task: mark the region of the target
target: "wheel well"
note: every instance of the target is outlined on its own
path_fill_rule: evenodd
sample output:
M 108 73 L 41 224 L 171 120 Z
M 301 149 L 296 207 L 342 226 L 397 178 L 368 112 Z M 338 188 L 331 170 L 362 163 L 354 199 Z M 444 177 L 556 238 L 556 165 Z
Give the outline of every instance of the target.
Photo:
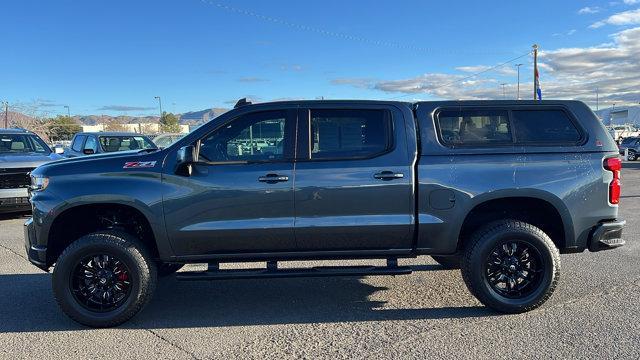
M 146 246 L 155 259 L 159 256 L 154 234 L 146 217 L 138 210 L 130 206 L 118 204 L 91 204 L 77 206 L 64 211 L 54 221 L 50 229 L 47 252 L 47 264 L 52 265 L 67 246 L 84 235 L 102 230 L 120 230 L 135 236 Z
M 459 250 L 461 250 L 474 232 L 484 225 L 495 220 L 506 219 L 514 219 L 523 221 L 531 224 L 539 228 L 545 232 L 559 249 L 563 249 L 566 243 L 564 225 L 561 217 L 557 209 L 550 203 L 542 199 L 525 197 L 510 197 L 491 200 L 480 204 L 474 207 L 467 215 L 463 223 L 460 233 L 459 242 Z

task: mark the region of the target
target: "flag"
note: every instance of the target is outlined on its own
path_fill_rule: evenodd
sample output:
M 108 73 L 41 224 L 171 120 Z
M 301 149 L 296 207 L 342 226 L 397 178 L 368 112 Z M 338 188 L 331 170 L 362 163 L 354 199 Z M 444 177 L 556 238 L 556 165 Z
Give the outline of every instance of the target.
M 542 100 L 542 92 L 540 84 L 539 75 L 539 73 L 537 68 L 537 64 L 536 62 L 535 75 L 535 87 L 538 99 L 538 100 Z
M 542 92 L 539 79 L 539 74 L 537 61 L 538 49 L 538 45 L 534 43 L 533 47 L 534 65 L 534 100 L 542 100 Z

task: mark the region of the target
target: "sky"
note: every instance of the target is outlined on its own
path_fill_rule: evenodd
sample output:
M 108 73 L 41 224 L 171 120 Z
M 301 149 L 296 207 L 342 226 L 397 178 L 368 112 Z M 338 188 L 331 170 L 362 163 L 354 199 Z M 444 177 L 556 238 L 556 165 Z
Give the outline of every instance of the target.
M 640 0 L 598 1 L 403 1 L 327 0 L 321 1 L 183 0 L 126 1 L 4 0 L 0 18 L 0 101 L 8 101 L 10 107 L 53 115 L 66 113 L 65 104 L 72 115 L 158 115 L 157 95 L 161 97 L 163 110 L 180 113 L 215 107 L 230 108 L 242 96 L 258 102 L 286 99 L 390 99 L 407 101 L 447 99 L 514 99 L 517 95 L 516 63 L 520 65 L 520 98 L 532 98 L 532 44 L 538 44 L 543 98 L 579 99 L 596 108 L 640 103 Z

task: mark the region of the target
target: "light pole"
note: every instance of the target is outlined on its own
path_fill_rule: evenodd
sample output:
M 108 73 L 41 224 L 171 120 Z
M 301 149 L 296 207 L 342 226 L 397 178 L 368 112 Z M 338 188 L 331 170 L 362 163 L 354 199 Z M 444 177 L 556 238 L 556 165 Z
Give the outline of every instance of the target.
M 615 111 L 615 105 L 617 104 L 613 103 L 612 106 L 611 111 L 610 109 L 609 121 L 609 125 L 612 125 L 613 115 L 614 109 Z
M 70 109 L 68 105 L 64 105 L 64 108 L 68 109 L 67 110 L 67 114 L 70 119 Z
M 4 127 L 7 128 L 8 128 L 8 103 L 9 102 L 5 101 L 3 103 L 5 107 Z
M 599 90 L 600 89 L 596 88 L 596 111 L 600 110 L 599 109 Z
M 159 105 L 160 117 L 160 123 L 162 123 L 163 115 L 162 109 L 161 98 L 160 96 L 155 96 L 154 98 L 158 100 Z
M 500 85 L 502 86 L 503 94 L 503 99 L 507 98 L 506 97 L 505 87 L 506 83 L 501 83 Z
M 514 65 L 517 67 L 517 100 L 520 100 L 520 66 L 524 65 L 521 63 L 517 64 Z

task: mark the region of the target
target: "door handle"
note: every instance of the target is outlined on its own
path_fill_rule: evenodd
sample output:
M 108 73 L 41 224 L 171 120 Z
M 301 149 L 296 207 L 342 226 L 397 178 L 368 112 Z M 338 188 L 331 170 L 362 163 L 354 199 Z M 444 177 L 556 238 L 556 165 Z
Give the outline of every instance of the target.
M 401 173 L 395 173 L 391 171 L 382 171 L 382 172 L 374 174 L 374 178 L 377 179 L 386 181 L 403 178 L 405 174 Z
M 285 182 L 289 180 L 289 177 L 276 174 L 267 174 L 267 175 L 259 177 L 258 179 L 260 182 L 273 183 L 281 182 Z

